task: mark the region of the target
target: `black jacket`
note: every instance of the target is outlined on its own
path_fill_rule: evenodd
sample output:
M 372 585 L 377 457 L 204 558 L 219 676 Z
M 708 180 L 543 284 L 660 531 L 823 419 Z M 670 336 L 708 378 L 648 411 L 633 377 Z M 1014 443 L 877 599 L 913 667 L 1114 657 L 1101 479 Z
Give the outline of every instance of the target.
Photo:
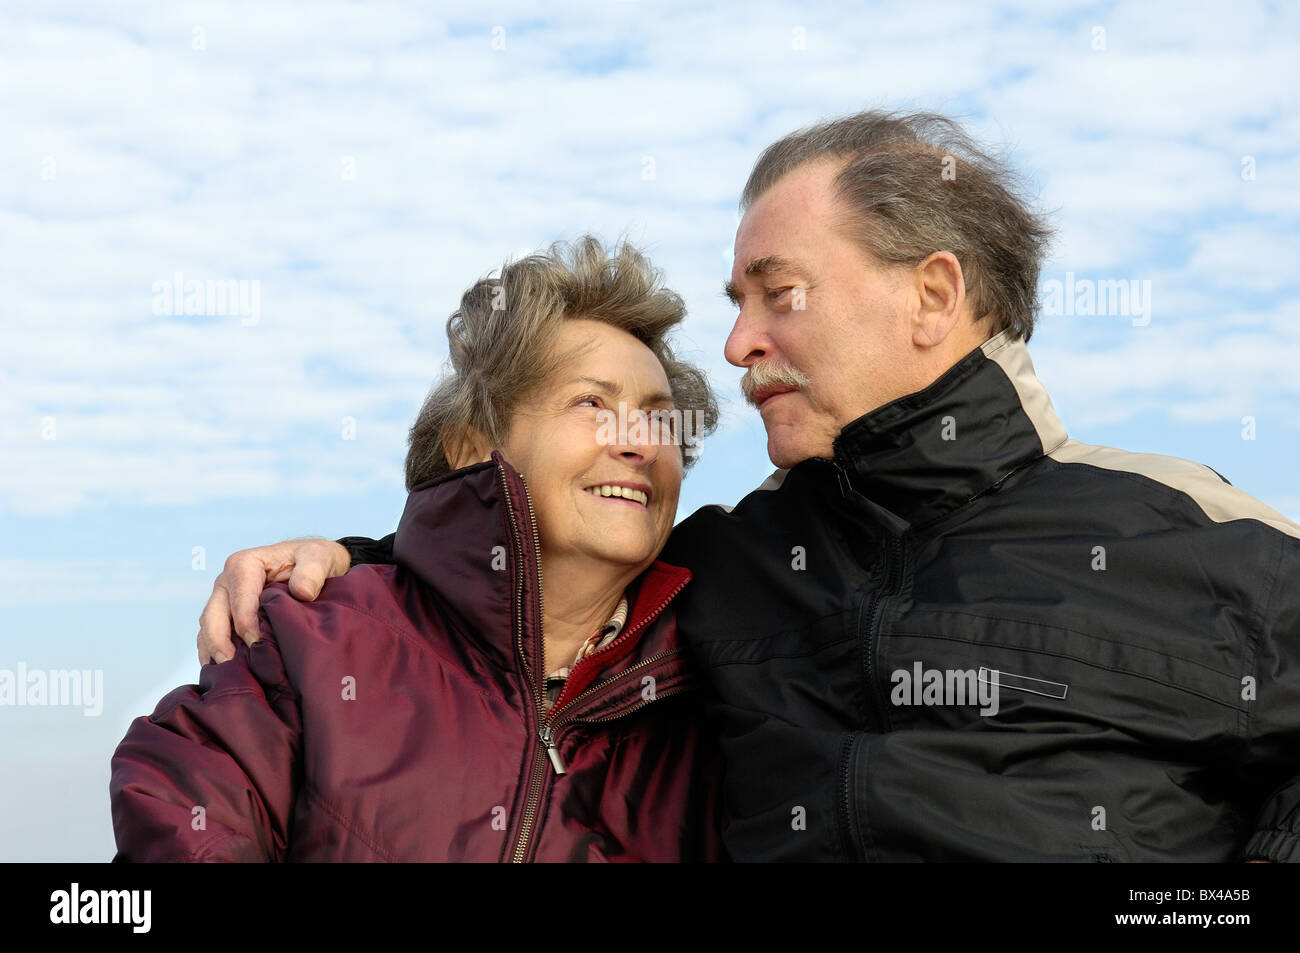
M 848 425 L 835 443 L 835 460 L 809 460 L 779 473 L 733 508 L 704 507 L 676 528 L 662 559 L 692 568 L 696 580 L 678 602 L 678 627 L 712 677 L 727 764 L 725 844 L 736 860 L 1300 860 L 1300 527 L 1232 486 L 1208 468 L 1183 460 L 1085 445 L 1067 438 L 1021 342 L 1004 332 L 975 350 L 927 389 L 884 406 Z M 382 546 L 353 556 L 383 558 Z

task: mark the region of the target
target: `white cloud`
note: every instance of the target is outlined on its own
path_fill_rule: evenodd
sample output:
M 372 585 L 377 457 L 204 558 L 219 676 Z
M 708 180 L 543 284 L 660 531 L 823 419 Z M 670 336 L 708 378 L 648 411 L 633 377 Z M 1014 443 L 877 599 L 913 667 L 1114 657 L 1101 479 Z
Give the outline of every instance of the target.
M 440 15 L 393 4 L 260 5 L 237 16 L 218 3 L 125 4 L 106 11 L 56 3 L 7 18 L 1 89 L 0 230 L 8 239 L 0 271 L 5 347 L 0 352 L 0 510 L 29 513 L 158 500 L 197 501 L 273 494 L 289 477 L 323 495 L 399 480 L 405 430 L 445 355 L 442 326 L 464 288 L 513 252 L 585 230 L 646 242 L 692 311 L 685 333 L 727 397 L 739 376 L 720 356 L 733 315 L 721 296 L 739 191 L 753 158 L 767 142 L 801 124 L 870 105 L 934 107 L 965 115 L 973 133 L 1010 145 L 1047 206 L 1061 206 L 1054 271 L 1154 279 L 1162 308 L 1149 329 L 1044 322 L 1042 338 L 1067 399 L 1087 393 L 1089 420 L 1123 421 L 1147 406 L 1177 419 L 1209 420 L 1241 404 L 1293 401 L 1294 337 L 1275 342 L 1288 261 L 1296 258 L 1300 186 L 1290 174 L 1300 130 L 1287 85 L 1264 79 L 1293 72 L 1295 12 L 1242 8 L 1229 17 L 1176 5 L 1062 6 L 1045 20 L 1034 3 L 913 8 L 765 3 L 708 9 L 684 3 L 567 5 L 542 17 L 522 1 Z M 261 322 L 151 314 L 151 286 L 179 271 L 188 277 L 259 281 Z M 1052 361 L 1053 323 L 1075 333 L 1067 361 Z M 345 447 L 337 435 L 342 417 L 354 417 L 365 439 Z M 745 426 L 749 411 L 736 399 L 724 427 Z M 39 440 L 47 416 L 57 421 L 57 445 Z M 1242 180 L 1240 158 L 1257 157 L 1257 179 Z M 1106 27 L 1107 50 L 1091 50 L 1094 25 Z M 1233 324 L 1261 320 L 1272 330 L 1249 334 Z M 1238 306 L 1238 291 L 1275 298 Z M 494 27 L 504 28 L 505 49 L 492 49 Z M 1184 323 L 1223 314 L 1203 327 Z

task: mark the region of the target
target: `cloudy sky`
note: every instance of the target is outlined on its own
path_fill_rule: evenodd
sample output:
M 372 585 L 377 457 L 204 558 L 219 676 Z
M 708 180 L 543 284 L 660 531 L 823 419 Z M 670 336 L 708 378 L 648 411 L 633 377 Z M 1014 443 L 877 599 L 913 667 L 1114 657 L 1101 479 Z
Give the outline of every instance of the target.
M 1295 3 L 996 3 L 687 3 L 641 0 L 546 4 L 120 3 L 7 5 L 0 14 L 0 612 L 0 668 L 102 670 L 102 710 L 0 707 L 0 860 L 103 860 L 112 856 L 107 760 L 129 723 L 176 685 L 197 680 L 196 618 L 227 553 L 298 535 L 385 535 L 401 513 L 406 428 L 445 358 L 444 323 L 463 289 L 507 258 L 585 232 L 643 243 L 691 309 L 682 342 L 730 399 L 726 421 L 684 486 L 682 515 L 705 502 L 734 502 L 769 473 L 759 419 L 742 404 L 721 347 L 734 315 L 719 289 L 729 270 L 739 190 L 756 155 L 772 139 L 812 121 L 873 106 L 951 113 L 1013 160 L 1060 233 L 1043 281 L 1135 281 L 1149 290 L 1149 315 L 1044 315 L 1029 349 L 1072 437 L 1202 461 L 1293 519 L 1300 518 L 1300 278 L 1300 10 Z M 244 281 L 250 296 L 220 315 L 169 310 L 157 289 L 194 280 Z

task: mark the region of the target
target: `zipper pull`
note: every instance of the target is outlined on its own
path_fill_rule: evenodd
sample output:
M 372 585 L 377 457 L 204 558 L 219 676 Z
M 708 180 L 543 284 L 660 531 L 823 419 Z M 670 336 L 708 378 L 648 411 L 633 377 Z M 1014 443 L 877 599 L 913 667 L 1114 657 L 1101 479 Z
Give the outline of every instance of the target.
M 557 775 L 566 775 L 566 769 L 560 754 L 554 743 L 554 737 L 550 726 L 543 726 L 539 732 L 540 741 L 546 746 L 547 753 Z
M 841 496 L 846 499 L 850 499 L 854 491 L 848 474 L 844 466 L 836 459 L 833 463 Z

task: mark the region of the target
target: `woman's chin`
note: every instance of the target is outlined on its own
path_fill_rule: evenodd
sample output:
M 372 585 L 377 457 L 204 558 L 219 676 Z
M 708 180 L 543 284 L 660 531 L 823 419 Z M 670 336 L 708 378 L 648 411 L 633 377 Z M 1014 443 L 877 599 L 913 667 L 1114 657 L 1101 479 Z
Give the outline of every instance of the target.
M 632 540 L 607 538 L 600 541 L 591 554 L 594 560 L 607 564 L 612 564 L 624 567 L 636 567 L 638 572 L 650 566 L 663 548 L 663 542 L 643 539 Z

